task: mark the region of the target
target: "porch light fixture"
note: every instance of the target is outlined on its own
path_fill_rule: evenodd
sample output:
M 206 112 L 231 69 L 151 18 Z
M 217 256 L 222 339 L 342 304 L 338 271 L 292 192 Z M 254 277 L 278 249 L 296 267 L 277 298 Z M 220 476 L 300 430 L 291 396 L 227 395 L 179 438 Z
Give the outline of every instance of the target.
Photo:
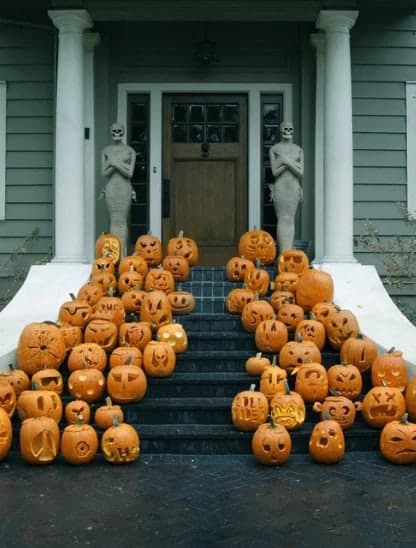
M 219 62 L 219 58 L 216 49 L 216 43 L 208 39 L 207 27 L 208 26 L 204 25 L 204 39 L 201 41 L 194 44 L 195 49 L 193 57 L 193 61 L 201 65 L 208 65 Z

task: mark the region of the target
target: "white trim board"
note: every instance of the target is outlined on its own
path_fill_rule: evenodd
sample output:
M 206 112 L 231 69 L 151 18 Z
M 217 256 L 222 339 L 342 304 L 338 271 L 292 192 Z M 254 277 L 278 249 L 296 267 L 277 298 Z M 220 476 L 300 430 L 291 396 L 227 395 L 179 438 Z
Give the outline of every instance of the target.
M 128 94 L 137 93 L 145 93 L 150 95 L 150 146 L 149 177 L 150 193 L 149 216 L 149 228 L 152 234 L 161 236 L 162 228 L 161 206 L 162 184 L 162 109 L 163 93 L 243 93 L 248 95 L 248 228 L 260 227 L 261 221 L 261 205 L 262 189 L 259 183 L 261 179 L 261 94 L 283 94 L 283 117 L 285 121 L 292 121 L 293 111 L 292 93 L 292 84 L 248 83 L 164 83 L 120 83 L 118 87 L 117 117 L 119 122 L 127 126 L 127 100 Z
M 409 212 L 414 216 L 416 216 L 416 82 L 406 82 L 406 145 L 407 187 L 407 207 Z
M 0 81 L 0 220 L 5 220 L 6 185 L 6 118 L 7 96 L 7 85 L 5 81 Z

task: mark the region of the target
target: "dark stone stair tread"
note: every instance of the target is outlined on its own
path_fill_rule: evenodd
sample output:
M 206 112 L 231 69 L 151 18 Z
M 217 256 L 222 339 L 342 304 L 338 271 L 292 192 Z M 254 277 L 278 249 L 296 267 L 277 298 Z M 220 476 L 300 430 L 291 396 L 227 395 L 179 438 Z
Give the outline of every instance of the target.
M 209 372 L 181 372 L 175 371 L 171 376 L 162 378 L 149 378 L 149 383 L 157 385 L 163 385 L 167 383 L 179 384 L 184 383 L 191 384 L 196 383 L 200 384 L 207 383 L 233 383 L 246 380 L 249 388 L 251 378 L 253 378 L 254 384 L 259 378 L 249 377 L 242 369 L 242 372 L 217 371 Z

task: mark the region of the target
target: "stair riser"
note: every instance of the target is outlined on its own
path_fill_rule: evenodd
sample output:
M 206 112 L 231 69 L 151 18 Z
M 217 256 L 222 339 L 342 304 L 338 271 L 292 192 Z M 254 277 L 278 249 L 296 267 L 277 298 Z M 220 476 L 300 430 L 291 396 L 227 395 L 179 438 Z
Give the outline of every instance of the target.
M 237 393 L 248 388 L 247 380 L 241 380 L 228 383 L 177 383 L 169 383 L 155 385 L 149 384 L 146 397 L 156 398 L 171 397 L 233 397 Z

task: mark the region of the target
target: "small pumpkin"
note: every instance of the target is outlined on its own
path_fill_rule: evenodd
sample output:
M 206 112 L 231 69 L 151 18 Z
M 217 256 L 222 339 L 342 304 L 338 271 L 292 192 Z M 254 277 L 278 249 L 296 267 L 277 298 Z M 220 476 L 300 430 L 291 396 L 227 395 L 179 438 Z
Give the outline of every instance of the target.
M 317 320 L 312 317 L 307 317 L 297 323 L 294 334 L 294 338 L 301 337 L 305 341 L 309 340 L 316 344 L 320 351 L 322 351 L 325 345 L 326 339 L 326 331 L 325 327 L 323 323 Z
M 139 315 L 141 308 L 143 300 L 146 294 L 146 290 L 136 288 L 132 288 L 124 292 L 121 296 L 121 300 L 125 309 L 126 313 L 133 313 Z
M 173 349 L 176 354 L 185 352 L 188 348 L 188 337 L 185 329 L 181 323 L 174 322 L 161 326 L 157 331 L 156 337 L 158 341 L 162 341 L 166 342 L 171 345 Z
M 14 364 L 10 363 L 8 366 L 9 368 L 8 370 L 0 372 L 0 380 L 2 379 L 6 380 L 10 383 L 13 388 L 16 395 L 18 397 L 22 391 L 30 388 L 30 377 L 21 369 L 16 368 Z
M 62 322 L 82 328 L 87 324 L 90 318 L 92 313 L 92 309 L 89 303 L 85 300 L 79 299 L 75 297 L 75 295 L 71 294 L 71 299 L 63 303 L 60 307 L 58 315 L 58 321 Z
M 378 349 L 376 343 L 370 338 L 360 333 L 359 332 L 356 336 L 347 338 L 343 343 L 340 350 L 340 360 L 351 363 L 357 367 L 360 371 L 362 373 L 370 369 L 374 360 L 378 354 Z
M 412 420 L 416 420 L 416 375 L 409 380 L 405 392 L 406 409 L 409 415 Z
M 128 291 L 132 289 L 142 289 L 144 286 L 144 282 L 145 278 L 141 273 L 133 269 L 132 270 L 124 272 L 119 275 L 117 286 L 119 294 L 122 295 Z
M 120 423 L 124 422 L 124 414 L 123 410 L 121 406 L 113 403 L 110 397 L 106 397 L 105 401 L 105 405 L 101 405 L 96 409 L 94 417 L 94 422 L 97 427 L 104 430 L 112 426 L 114 421 L 115 416 Z
M 177 254 L 171 255 L 167 255 L 163 258 L 162 263 L 163 270 L 171 272 L 175 282 L 183 282 L 187 281 L 190 275 L 190 266 L 188 260 L 184 257 Z
M 133 462 L 138 459 L 140 452 L 140 439 L 139 435 L 133 426 L 124 422 L 119 422 L 116 416 L 111 427 L 106 429 L 101 438 L 101 447 L 104 459 L 113 464 L 123 464 Z
M 112 233 L 103 232 L 96 240 L 95 245 L 95 257 L 98 258 L 103 256 L 111 258 L 115 264 L 118 264 L 120 260 L 122 252 L 121 242 L 118 236 Z
M 286 302 L 281 305 L 278 310 L 277 315 L 277 319 L 283 323 L 286 327 L 289 333 L 294 333 L 298 324 L 304 320 L 304 311 L 302 307 L 298 305 L 294 302 Z
M 252 269 L 246 272 L 244 279 L 244 283 L 245 287 L 252 290 L 256 294 L 260 296 L 265 296 L 269 290 L 270 282 L 270 275 L 267 270 L 261 267 L 257 261 L 257 265 Z
M 327 371 L 322 364 L 314 362 L 310 363 L 306 363 L 299 366 L 296 372 L 295 389 L 302 397 L 304 401 L 312 403 L 316 401 L 322 401 L 327 397 L 329 388 L 328 387 L 328 378 Z
M 147 321 L 140 321 L 138 322 L 126 322 L 121 325 L 119 331 L 119 346 L 136 347 L 142 352 L 146 346 L 153 338 L 151 323 Z
M 90 281 L 82 285 L 77 294 L 78 299 L 86 301 L 89 305 L 93 307 L 104 294 L 103 285 L 97 282 Z
M 289 291 L 292 295 L 296 296 L 297 287 L 299 282 L 299 275 L 294 272 L 284 272 L 277 274 L 273 281 L 270 288 L 274 291 Z
M 34 383 L 42 390 L 47 390 L 54 391 L 57 395 L 62 395 L 64 388 L 64 382 L 63 377 L 59 370 L 51 368 L 46 368 L 40 370 L 33 374 L 31 380 L 32 384 Z
M 119 365 L 123 365 L 130 364 L 138 367 L 142 367 L 142 353 L 140 349 L 135 346 L 129 346 L 119 346 L 114 349 L 111 353 L 109 357 L 109 367 L 112 368 Z
M 285 290 L 275 289 L 271 294 L 269 300 L 276 314 L 282 304 L 289 302 L 294 302 L 295 300 L 294 294 L 292 292 Z
M 99 400 L 104 394 L 106 386 L 106 379 L 103 373 L 99 369 L 93 368 L 85 368 L 83 369 L 77 369 L 70 374 L 68 378 L 68 392 L 75 398 L 84 400 L 90 403 Z
M 261 392 L 265 395 L 270 402 L 276 394 L 285 392 L 285 382 L 287 379 L 287 371 L 281 368 L 277 364 L 277 356 L 275 355 L 271 364 L 265 368 L 261 374 L 260 379 L 259 388 Z
M 357 318 L 351 310 L 338 308 L 338 309 L 330 314 L 325 324 L 327 336 L 327 340 L 333 349 L 340 350 L 343 344 L 348 338 L 357 336 L 360 331 Z
M 350 399 L 342 395 L 337 395 L 335 392 L 330 394 L 322 402 L 318 401 L 313 404 L 313 410 L 319 413 L 321 420 L 324 420 L 326 416 L 339 423 L 342 429 L 345 430 L 350 429 L 355 420 L 357 411 L 361 411 L 362 404 L 359 400 L 354 402 Z
M 122 258 L 120 262 L 118 268 L 118 272 L 120 276 L 123 272 L 128 272 L 134 270 L 138 272 L 145 278 L 148 272 L 149 268 L 147 263 L 143 257 L 137 254 L 135 255 L 129 255 Z
M 147 291 L 156 290 L 154 289 L 161 290 L 167 294 L 175 289 L 175 280 L 172 273 L 168 270 L 161 267 L 156 268 L 151 268 L 148 273 L 146 277 L 144 285 L 144 289 Z
M 260 376 L 266 367 L 272 364 L 269 358 L 265 356 L 263 356 L 262 352 L 258 352 L 255 356 L 248 357 L 246 361 L 245 366 L 246 371 L 249 375 L 256 376 Z
M 99 300 L 94 307 L 91 319 L 107 320 L 113 322 L 118 326 L 125 321 L 126 316 L 124 306 L 122 300 L 118 297 L 114 296 L 114 295 L 110 290 L 109 294 L 103 296 Z
M 345 451 L 345 439 L 343 431 L 339 423 L 326 417 L 325 419 L 318 422 L 314 427 L 311 434 L 309 442 L 309 455 L 317 462 L 327 464 L 334 464 L 339 462 L 344 457 Z
M 89 423 L 91 418 L 91 408 L 88 402 L 84 400 L 79 399 L 75 399 L 70 401 L 65 405 L 64 409 L 64 413 L 65 419 L 68 424 L 72 424 L 76 423 L 78 416 L 82 415 L 84 423 Z
M 91 271 L 91 275 L 99 274 L 101 273 L 108 272 L 115 275 L 115 263 L 112 257 L 108 256 L 102 256 L 95 259 L 92 264 Z
M 253 454 L 256 460 L 263 465 L 274 466 L 278 466 L 286 462 L 290 456 L 292 448 L 292 441 L 289 433 L 283 425 L 275 423 L 271 416 L 269 422 L 259 425 L 253 435 L 251 445 Z
M 8 380 L 4 378 L 0 378 L 0 408 L 4 410 L 11 418 L 14 414 L 16 409 L 16 405 L 17 399 L 15 391 L 12 385 Z
M 171 307 L 172 313 L 175 315 L 180 315 L 187 314 L 191 313 L 194 309 L 196 305 L 196 301 L 194 297 L 191 292 L 180 290 L 175 290 L 168 293 L 168 300 Z
M 343 362 L 339 364 L 334 364 L 328 368 L 327 372 L 329 389 L 352 400 L 358 399 L 362 391 L 363 383 L 361 374 L 359 370 L 355 365 Z

